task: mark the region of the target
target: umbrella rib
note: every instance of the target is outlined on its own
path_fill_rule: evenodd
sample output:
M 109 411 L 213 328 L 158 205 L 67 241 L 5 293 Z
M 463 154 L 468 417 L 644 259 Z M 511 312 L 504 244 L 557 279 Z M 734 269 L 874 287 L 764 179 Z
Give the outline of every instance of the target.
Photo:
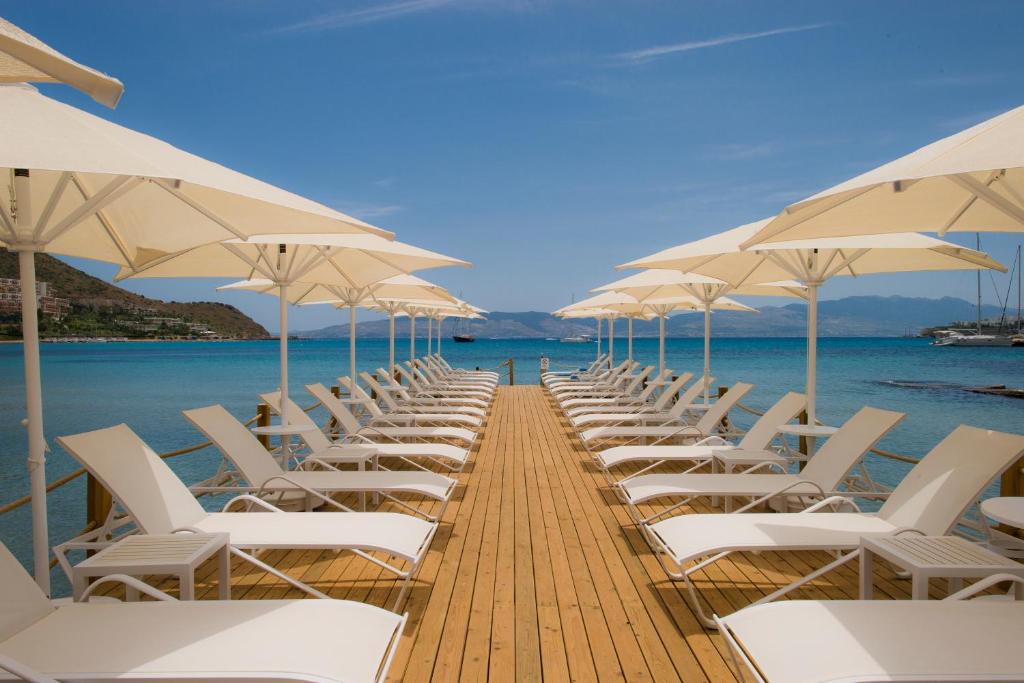
M 143 182 L 145 179 L 135 176 L 117 176 L 96 193 L 70 213 L 52 229 L 51 233 L 44 237 L 40 236 L 40 241 L 49 242 L 59 237 L 73 227 Z
M 9 216 L 6 208 L 0 205 L 0 223 L 10 233 L 12 243 L 17 242 L 18 236 L 16 231 L 15 231 L 11 216 Z
M 782 212 L 787 216 L 796 216 L 798 211 L 803 214 L 792 222 L 779 226 L 769 225 L 741 244 L 740 248 L 745 250 L 757 244 L 762 243 L 783 232 L 791 229 L 826 212 L 855 199 L 879 186 L 876 184 L 850 191 L 839 198 L 833 198 L 833 201 L 823 200 L 814 204 L 813 208 L 802 211 L 798 208 L 792 209 L 788 205 Z M 771 222 L 776 223 L 777 218 Z
M 268 269 L 263 269 L 259 266 L 262 259 L 254 259 L 235 244 L 224 242 L 220 242 L 222 246 L 252 268 L 256 272 L 260 273 L 277 284 L 281 283 L 277 273 L 270 264 L 268 260 Z M 257 245 L 257 251 L 262 253 L 260 249 L 260 245 Z
M 190 197 L 167 181 L 159 179 L 152 179 L 154 183 L 181 201 L 223 228 L 229 232 L 234 236 L 241 239 L 246 239 L 247 235 L 213 212 L 194 199 Z
M 978 199 L 978 195 L 972 194 L 962 205 L 946 222 L 938 231 L 938 235 L 945 235 L 948 231 L 966 212 Z M 990 186 L 1002 173 L 999 171 L 993 171 L 984 182 L 985 186 Z
M 289 276 L 291 280 L 296 281 L 311 271 L 317 265 L 317 258 L 323 256 L 315 250 L 306 250 L 303 256 L 304 261 L 299 259 L 300 253 L 298 250 L 289 264 Z M 295 272 L 292 271 L 293 267 Z
M 966 174 L 957 174 L 949 176 L 952 181 L 971 192 L 1020 224 L 1024 225 L 1024 207 L 1017 206 L 978 181 Z
M 135 266 L 127 246 L 102 210 L 97 210 L 95 214 L 97 219 L 103 227 L 111 241 L 121 254 L 129 268 L 135 271 Z M 53 211 L 59 198 L 56 187 L 54 193 L 44 212 L 45 218 L 41 216 L 40 221 L 41 225 L 37 227 L 37 233 L 41 232 L 49 218 L 49 214 Z M 90 197 L 83 181 L 78 175 L 65 173 L 73 182 L 83 199 L 87 201 Z M 66 179 L 62 176 L 62 181 L 60 193 L 64 192 L 63 187 L 66 183 Z
M 56 183 L 33 231 L 33 238 L 38 239 L 49 221 L 72 175 L 70 171 L 63 171 Z M 82 194 L 84 200 L 89 198 L 79 185 L 79 190 Z
M 763 264 L 766 259 L 765 255 L 757 252 L 754 253 L 761 259 L 756 261 L 746 273 L 735 283 L 727 283 L 734 287 L 738 287 L 743 286 L 747 279 L 749 279 L 761 264 Z
M 329 254 L 323 254 L 326 261 L 345 281 L 349 283 L 352 288 L 358 288 L 358 286 L 339 264 L 334 261 L 334 253 Z M 325 250 L 321 247 L 316 247 L 322 252 Z
M 855 277 L 859 275 L 852 269 L 852 264 L 857 260 L 868 253 L 869 249 L 865 248 L 854 251 L 854 253 L 848 256 L 841 249 L 833 253 L 839 253 L 843 260 L 834 268 L 830 269 L 828 267 L 834 259 L 830 259 L 828 264 L 822 270 L 822 280 L 830 278 L 836 275 L 845 268 L 849 270 L 851 275 Z

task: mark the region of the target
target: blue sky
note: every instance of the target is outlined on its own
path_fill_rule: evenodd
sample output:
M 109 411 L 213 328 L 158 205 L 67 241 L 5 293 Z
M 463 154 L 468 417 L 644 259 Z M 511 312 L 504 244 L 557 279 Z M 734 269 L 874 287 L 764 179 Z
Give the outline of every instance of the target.
M 120 78 L 127 86 L 121 105 L 112 112 L 65 88 L 45 87 L 45 93 L 398 232 L 399 239 L 474 261 L 475 267 L 421 273 L 491 310 L 550 310 L 617 276 L 616 263 L 775 213 L 785 204 L 1024 102 L 1019 30 L 1024 14 L 1021 2 L 687 2 L 664 0 L 351 0 L 220 0 L 171 2 L 0 0 L 0 13 L 73 57 Z M 860 293 L 974 297 L 974 274 L 959 273 L 835 279 L 822 292 L 826 299 Z M 129 288 L 158 298 L 226 300 L 276 329 L 275 301 L 253 294 L 217 295 L 210 281 L 153 281 L 130 282 Z M 337 323 L 340 315 L 321 306 L 292 310 L 293 329 Z M 1020 237 L 985 235 L 982 248 L 1009 265 Z M 87 263 L 89 272 L 109 277 L 110 267 Z M 985 276 L 984 299 L 996 303 L 993 286 Z M 995 277 L 1003 293 L 1007 276 Z

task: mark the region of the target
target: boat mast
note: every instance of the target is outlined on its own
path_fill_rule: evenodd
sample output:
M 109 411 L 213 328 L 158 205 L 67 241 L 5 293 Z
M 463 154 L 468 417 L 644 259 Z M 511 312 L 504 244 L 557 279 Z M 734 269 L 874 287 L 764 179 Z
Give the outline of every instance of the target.
M 981 289 L 981 271 L 979 268 L 976 272 L 977 284 L 977 334 L 982 335 L 982 312 Z M 980 232 L 976 234 L 976 250 L 980 252 Z

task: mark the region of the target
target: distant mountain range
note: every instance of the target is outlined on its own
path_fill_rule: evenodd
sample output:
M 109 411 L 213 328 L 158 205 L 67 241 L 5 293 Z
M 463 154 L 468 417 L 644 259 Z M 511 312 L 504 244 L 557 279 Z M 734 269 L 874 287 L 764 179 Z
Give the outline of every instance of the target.
M 918 333 L 922 328 L 945 325 L 958 320 L 972 320 L 976 317 L 975 306 L 966 300 L 948 297 L 938 299 L 901 297 L 858 296 L 819 302 L 819 336 L 899 336 Z M 481 338 L 531 338 L 562 337 L 581 332 L 593 333 L 595 326 L 593 320 L 565 321 L 543 312 L 528 311 L 524 312 L 490 312 L 485 321 L 473 321 L 462 329 Z M 801 302 L 781 306 L 766 306 L 759 309 L 759 313 L 715 312 L 711 329 L 716 336 L 750 337 L 754 336 L 795 337 L 805 335 L 807 306 Z M 699 314 L 677 314 L 666 321 L 666 332 L 669 337 L 703 336 L 703 317 Z M 375 320 L 357 324 L 358 337 L 387 337 L 388 320 Z M 348 335 L 348 325 L 336 325 L 316 330 L 293 333 L 304 338 L 336 338 Z M 658 336 L 657 321 L 638 322 L 634 322 L 634 335 L 642 337 Z M 409 324 L 408 319 L 400 318 L 396 322 L 396 335 L 408 336 Z M 1002 312 L 999 307 L 987 305 L 983 307 L 983 317 L 998 317 Z M 417 336 L 426 336 L 426 322 L 420 319 L 416 327 Z M 448 320 L 443 327 L 446 338 L 450 336 L 456 323 Z M 625 334 L 625 322 L 619 321 L 616 333 Z

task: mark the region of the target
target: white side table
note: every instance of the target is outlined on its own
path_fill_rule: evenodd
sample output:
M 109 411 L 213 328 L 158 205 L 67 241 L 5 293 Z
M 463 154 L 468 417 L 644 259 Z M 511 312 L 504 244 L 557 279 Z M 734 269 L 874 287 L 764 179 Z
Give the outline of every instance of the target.
M 872 570 L 875 556 L 881 557 L 909 572 L 912 578 L 911 594 L 913 600 L 924 600 L 928 598 L 928 583 L 930 578 L 949 578 L 951 592 L 959 590 L 962 578 L 982 578 L 999 573 L 1006 573 L 1024 577 L 1024 565 L 963 538 L 951 536 L 923 536 L 910 533 L 896 536 L 863 537 L 861 541 L 860 572 L 860 599 L 871 599 L 873 592 Z M 1024 599 L 1024 585 L 1015 584 L 1016 599 Z
M 217 554 L 219 560 L 218 585 L 220 599 L 230 599 L 230 566 L 229 535 L 225 533 L 179 533 L 175 534 L 147 535 L 143 534 L 127 536 L 80 563 L 72 568 L 73 595 L 76 602 L 88 586 L 90 579 L 115 574 L 124 574 L 138 578 L 147 575 L 172 575 L 178 577 L 180 584 L 180 596 L 182 600 L 193 600 L 195 595 L 194 572 L 201 564 Z M 127 600 L 135 600 L 138 596 L 136 591 L 126 588 Z

